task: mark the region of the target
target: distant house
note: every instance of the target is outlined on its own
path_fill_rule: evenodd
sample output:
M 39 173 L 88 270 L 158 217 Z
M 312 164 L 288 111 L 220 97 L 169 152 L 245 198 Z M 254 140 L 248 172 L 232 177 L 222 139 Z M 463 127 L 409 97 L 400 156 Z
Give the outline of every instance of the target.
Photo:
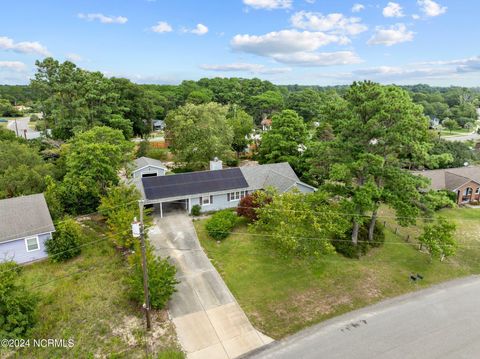
M 295 189 L 307 193 L 315 191 L 315 188 L 300 181 L 295 173 L 288 163 L 281 163 L 222 169 L 222 162 L 214 159 L 210 164 L 210 170 L 178 174 L 166 176 L 159 176 L 144 178 L 137 178 L 134 182 L 148 205 L 152 205 L 161 217 L 167 209 L 173 207 L 180 208 L 189 212 L 194 205 L 200 205 L 202 212 L 236 207 L 241 199 L 250 193 L 270 187 L 275 188 L 278 192 L 282 193 Z
M 45 241 L 50 238 L 55 230 L 45 199 L 43 194 L 32 195 L 0 200 L 0 261 L 12 260 L 20 264 L 31 262 L 46 258 L 47 254 L 45 250 Z
M 480 199 L 480 166 L 468 166 L 470 167 L 465 167 L 433 170 L 419 171 L 412 172 L 415 174 L 429 178 L 431 181 L 431 185 L 429 189 L 438 190 L 446 190 L 454 192 L 456 195 L 456 200 L 457 204 L 467 204 L 473 202 L 478 202 Z
M 167 169 L 161 161 L 147 157 L 141 157 L 134 160 L 133 165 L 130 169 L 133 178 L 151 177 L 158 176 L 164 176 L 167 171 Z
M 165 128 L 165 121 L 163 120 L 154 120 L 152 124 L 153 126 L 153 130 L 156 131 L 164 130 Z
M 441 122 L 442 121 L 438 118 L 433 116 L 429 118 L 429 128 L 432 129 L 436 129 L 440 126 Z
M 263 131 L 267 131 L 271 129 L 272 125 L 272 120 L 268 118 L 263 118 L 261 122 L 262 129 Z

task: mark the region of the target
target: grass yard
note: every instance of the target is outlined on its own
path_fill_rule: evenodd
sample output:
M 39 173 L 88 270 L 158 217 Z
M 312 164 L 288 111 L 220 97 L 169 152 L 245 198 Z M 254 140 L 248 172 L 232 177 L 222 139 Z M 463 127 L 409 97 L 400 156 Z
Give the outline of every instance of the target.
M 441 212 L 449 218 L 454 219 L 459 225 L 458 236 L 462 246 L 459 250 L 457 256 L 444 262 L 430 261 L 429 255 L 418 251 L 414 243 L 407 243 L 393 232 L 387 223 L 386 241 L 383 247 L 371 250 L 367 255 L 359 260 L 347 259 L 340 255 L 332 255 L 316 260 L 287 259 L 275 253 L 262 237 L 249 234 L 247 226 L 241 225 L 222 244 L 210 239 L 204 229 L 205 220 L 196 221 L 195 225 L 202 245 L 255 327 L 271 337 L 278 339 L 331 317 L 395 296 L 453 278 L 480 273 L 480 209 L 454 209 Z M 424 280 L 414 284 L 409 279 L 410 273 L 419 273 L 424 276 Z M 410 229 L 413 236 L 415 229 Z
M 152 333 L 147 336 L 144 327 L 143 312 L 129 300 L 126 286 L 123 279 L 127 274 L 128 269 L 122 256 L 110 245 L 108 239 L 92 245 L 84 246 L 80 256 L 66 263 L 55 264 L 46 261 L 25 267 L 21 279 L 33 292 L 37 293 L 40 299 L 38 310 L 39 318 L 36 326 L 31 332 L 28 338 L 40 338 L 73 339 L 75 344 L 72 349 L 52 348 L 28 348 L 14 354 L 10 357 L 35 358 L 145 358 L 146 342 L 151 358 L 182 358 L 183 354 L 178 349 L 175 331 L 165 312 L 155 312 Z M 98 241 L 102 239 L 104 228 L 101 222 L 89 221 L 85 223 L 86 242 Z M 8 357 L 7 353 L 0 353 L 0 357 Z

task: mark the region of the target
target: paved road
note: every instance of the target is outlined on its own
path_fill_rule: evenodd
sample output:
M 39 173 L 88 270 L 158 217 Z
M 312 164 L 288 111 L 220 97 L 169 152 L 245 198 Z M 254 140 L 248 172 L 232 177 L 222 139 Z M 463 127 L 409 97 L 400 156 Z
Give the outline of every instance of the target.
M 183 212 L 168 215 L 163 218 L 155 218 L 155 224 L 149 232 L 149 239 L 156 249 L 156 253 L 164 257 L 169 256 L 177 268 L 177 276 L 180 281 L 177 290 L 169 304 L 169 313 L 175 325 L 180 342 L 187 353 L 188 359 L 227 359 L 234 358 L 247 352 L 271 342 L 273 340 L 255 330 L 216 270 L 211 263 L 202 249 L 197 237 L 191 219 Z
M 251 358 L 300 359 L 335 359 L 372 359 L 376 358 L 389 359 L 397 359 L 480 358 L 480 276 L 475 276 L 459 280 L 445 283 L 431 288 L 383 302 L 333 319 L 299 333 L 282 341 L 274 343 L 245 357 Z
M 443 136 L 442 138 L 448 141 L 460 141 L 462 142 L 472 140 L 480 140 L 480 134 L 479 134 L 475 132 L 472 133 L 463 135 L 460 135 L 456 136 L 457 135 L 451 136 Z
M 26 131 L 26 139 L 33 139 L 38 138 L 41 136 L 41 132 L 33 130 L 29 127 L 30 117 L 21 117 L 23 118 L 18 118 L 15 120 L 9 120 L 7 126 L 8 129 L 17 133 L 17 128 L 18 130 L 18 136 L 21 137 L 25 138 L 25 129 Z

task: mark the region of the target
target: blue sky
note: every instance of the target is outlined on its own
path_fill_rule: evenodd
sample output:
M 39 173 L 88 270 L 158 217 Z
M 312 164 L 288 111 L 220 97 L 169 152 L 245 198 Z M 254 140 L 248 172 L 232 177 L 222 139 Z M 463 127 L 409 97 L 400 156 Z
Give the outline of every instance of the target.
M 101 71 L 110 76 L 124 76 L 140 83 L 177 83 L 186 79 L 221 76 L 259 77 L 280 84 L 314 84 L 323 85 L 346 84 L 354 80 L 369 79 L 384 83 L 480 86 L 480 50 L 478 46 L 479 31 L 477 24 L 480 5 L 479 0 L 405 0 L 383 1 L 361 0 L 208 0 L 101 0 L 18 0 L 3 2 L 0 17 L 0 83 L 15 84 L 27 83 L 35 70 L 34 61 L 49 55 L 63 61 L 67 59 L 86 69 Z

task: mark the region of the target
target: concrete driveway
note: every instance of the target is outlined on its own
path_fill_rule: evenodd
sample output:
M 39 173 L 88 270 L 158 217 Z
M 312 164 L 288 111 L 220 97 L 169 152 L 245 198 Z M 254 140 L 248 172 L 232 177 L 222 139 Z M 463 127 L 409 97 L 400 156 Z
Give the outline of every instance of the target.
M 273 343 L 268 347 L 246 355 L 245 358 L 280 359 L 300 358 L 309 359 L 325 358 L 332 359 L 336 358 L 363 359 L 397 359 L 480 358 L 480 276 L 473 277 L 452 281 L 386 301 L 327 321 L 296 334 L 284 340 Z
M 189 359 L 197 359 L 201 358 L 216 359 L 233 358 L 271 342 L 271 338 L 267 337 L 255 330 L 201 247 L 191 220 L 183 211 L 169 214 L 163 218 L 154 217 L 155 225 L 149 230 L 149 239 L 154 246 L 157 254 L 163 257 L 169 256 L 177 268 L 177 277 L 181 282 L 177 287 L 177 291 L 172 298 L 169 304 L 169 313 L 176 327 L 178 338 Z

